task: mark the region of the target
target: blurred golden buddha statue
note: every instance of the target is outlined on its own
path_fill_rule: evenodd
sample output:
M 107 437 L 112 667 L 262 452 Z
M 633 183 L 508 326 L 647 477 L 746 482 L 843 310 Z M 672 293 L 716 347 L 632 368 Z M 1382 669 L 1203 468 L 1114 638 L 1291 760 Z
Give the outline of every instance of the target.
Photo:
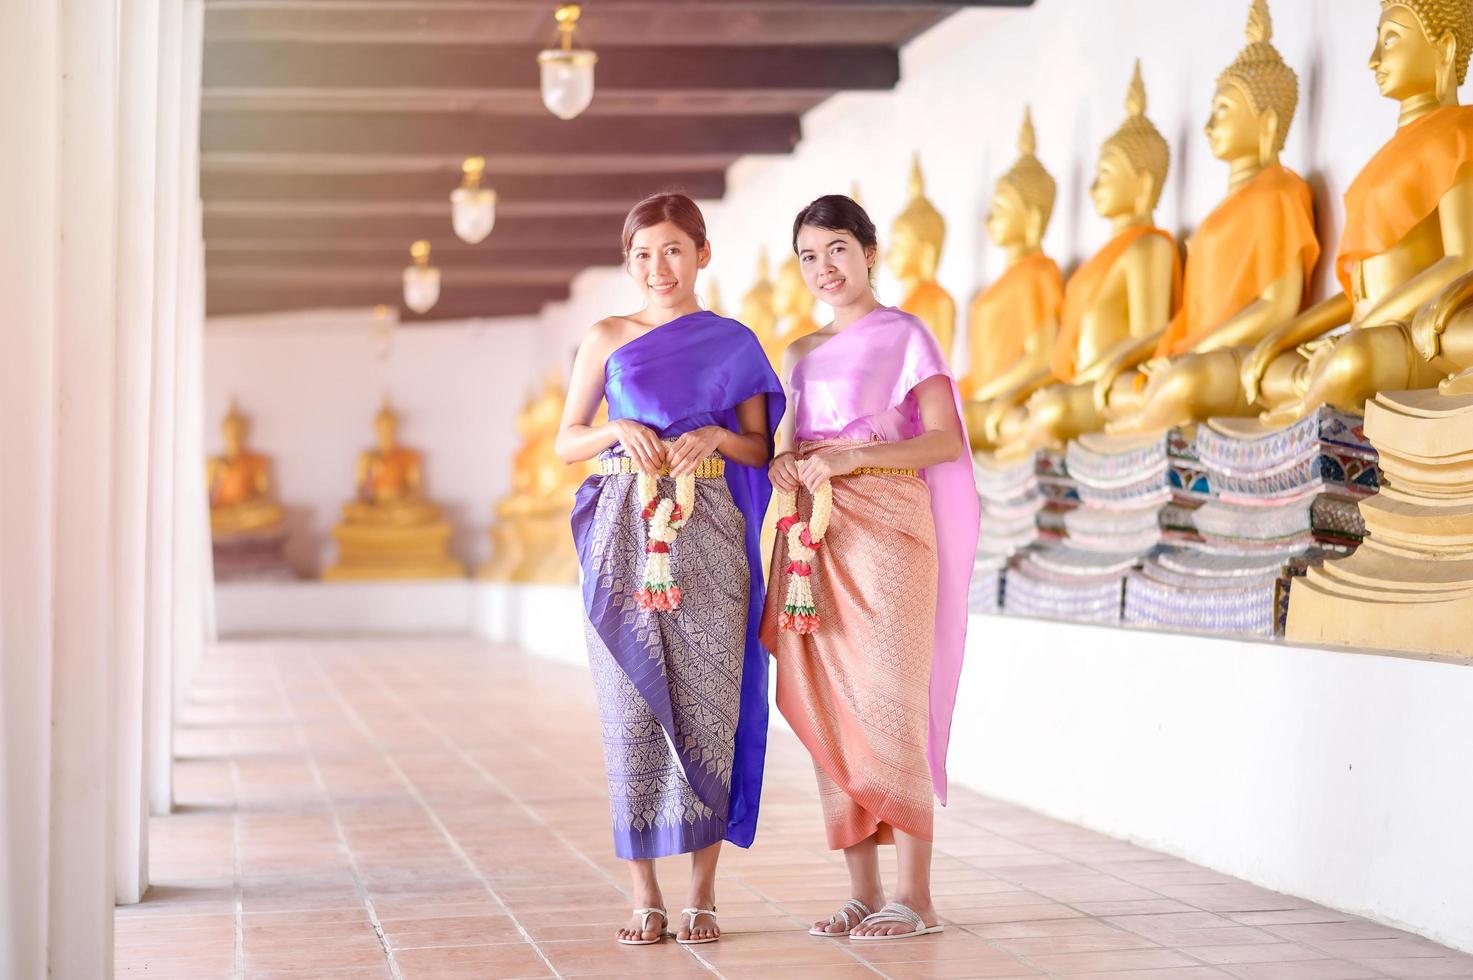
M 770 277 L 768 254 L 764 247 L 759 249 L 756 280 L 742 298 L 738 319 L 755 333 L 763 349 L 773 363 L 778 363 L 782 352 L 777 345 L 777 314 L 775 306 L 774 287 Z
M 1006 253 L 1006 268 L 1000 277 L 975 295 L 969 310 L 967 372 L 959 384 L 966 404 L 969 435 L 974 449 L 992 448 L 985 435 L 984 402 L 1047 369 L 1058 324 L 1058 315 L 1063 293 L 1063 276 L 1056 262 L 1042 253 L 1041 242 L 1051 215 L 1056 189 L 1055 182 L 1035 156 L 1036 140 L 1031 116 L 1026 109 L 1019 139 L 1019 158 L 997 182 L 987 223 L 989 238 Z
M 324 579 L 428 578 L 459 577 L 465 573 L 459 564 L 449 557 L 447 549 L 452 528 L 440 517 L 440 509 L 424 497 L 421 453 L 397 444 L 398 419 L 386 400 L 375 419 L 376 447 L 360 454 L 356 469 L 354 500 L 343 506 L 343 521 L 332 529 L 340 550 L 339 562 L 324 572 Z
M 280 529 L 284 516 L 282 508 L 271 499 L 268 457 L 245 449 L 248 425 L 233 400 L 221 426 L 224 454 L 207 459 L 206 477 L 209 496 L 212 535 L 216 538 L 254 532 L 273 532 Z
M 718 283 L 715 278 L 708 276 L 706 280 L 708 298 L 706 308 L 719 316 L 725 316 L 725 309 Z
M 1146 92 L 1137 60 L 1126 98 L 1127 120 L 1102 146 L 1090 192 L 1096 211 L 1113 225 L 1115 236 L 1071 276 L 1066 285 L 1060 316 L 1060 329 L 1051 354 L 1049 372 L 1040 372 L 993 399 L 984 413 L 984 436 L 997 445 L 1000 459 L 1020 458 L 1039 448 L 1061 449 L 1073 437 L 1102 429 L 1105 419 L 1093 396 L 1094 383 L 1115 358 L 1161 330 L 1171 319 L 1180 289 L 1180 262 L 1172 235 L 1153 225 L 1153 214 L 1168 171 L 1170 152 L 1164 138 L 1146 116 Z M 1026 407 L 1015 407 L 1026 397 Z
M 492 557 L 478 572 L 480 578 L 501 581 L 562 584 L 577 582 L 578 562 L 567 522 L 578 486 L 592 471 L 591 464 L 567 465 L 556 457 L 555 442 L 566 395 L 560 372 L 554 370 L 543 383 L 541 392 L 529 399 L 516 419 L 517 432 L 523 441 L 512 460 L 512 490 L 495 508 L 495 521 L 491 529 Z
M 1473 267 L 1473 107 L 1459 106 L 1457 89 L 1466 76 L 1473 43 L 1473 5 L 1466 0 L 1384 0 L 1369 64 L 1382 94 L 1401 103 L 1397 132 L 1372 158 L 1345 192 L 1346 221 L 1334 267 L 1343 292 L 1315 305 L 1259 342 L 1244 362 L 1240 375 L 1247 396 L 1265 404 L 1264 424 L 1286 424 L 1326 405 L 1357 413 L 1376 392 L 1428 388 L 1453 373 L 1473 368 L 1473 331 L 1448 329 L 1448 322 L 1433 309 L 1419 317 L 1417 312 Z M 1352 329 L 1333 339 L 1323 335 L 1348 323 Z
M 1299 315 L 1320 250 L 1314 224 L 1312 194 L 1304 179 L 1278 162 L 1298 101 L 1297 78 L 1270 42 L 1273 30 L 1266 0 L 1252 0 L 1246 33 L 1248 44 L 1219 78 L 1205 132 L 1214 156 L 1230 165 L 1228 194 L 1197 228 L 1188 242 L 1182 306 L 1165 330 L 1120 356 L 1095 382 L 1095 403 L 1112 421 L 1106 428 L 1111 433 L 1151 432 L 1202 421 L 1210 417 L 1257 414 L 1238 377 L 1251 346 Z
M 777 315 L 776 364 L 780 364 L 782 352 L 791 343 L 801 337 L 818 330 L 820 326 L 814 318 L 816 299 L 804 280 L 799 262 L 796 255 L 790 255 L 779 267 L 774 292 L 774 308 Z
M 945 220 L 924 194 L 924 182 L 918 153 L 913 159 L 909 182 L 910 198 L 906 206 L 893 222 L 887 260 L 890 271 L 901 283 L 905 292 L 899 307 L 917 316 L 931 329 L 948 361 L 952 359 L 955 336 L 956 306 L 954 299 L 936 280 L 945 234 Z

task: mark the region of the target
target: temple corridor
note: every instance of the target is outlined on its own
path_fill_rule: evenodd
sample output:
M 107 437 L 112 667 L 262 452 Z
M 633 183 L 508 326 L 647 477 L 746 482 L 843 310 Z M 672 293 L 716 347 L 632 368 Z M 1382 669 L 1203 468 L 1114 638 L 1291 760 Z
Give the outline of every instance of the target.
M 1298 900 L 959 789 L 937 822 L 936 902 L 949 928 L 941 937 L 866 946 L 806 936 L 803 924 L 832 910 L 844 896 L 843 862 L 824 848 L 811 766 L 796 739 L 773 726 L 758 845 L 725 851 L 717 902 L 726 936 L 713 946 L 627 948 L 609 938 L 629 907 L 625 869 L 611 856 L 600 744 L 591 684 L 582 670 L 474 640 L 233 642 L 212 647 L 177 729 L 176 812 L 151 820 L 151 886 L 142 903 L 117 909 L 117 975 L 172 980 L 220 978 L 495 978 L 560 976 L 699 977 L 1065 977 L 1280 980 L 1473 976 L 1473 959 L 1415 936 Z M 668 907 L 682 907 L 683 866 L 661 862 Z

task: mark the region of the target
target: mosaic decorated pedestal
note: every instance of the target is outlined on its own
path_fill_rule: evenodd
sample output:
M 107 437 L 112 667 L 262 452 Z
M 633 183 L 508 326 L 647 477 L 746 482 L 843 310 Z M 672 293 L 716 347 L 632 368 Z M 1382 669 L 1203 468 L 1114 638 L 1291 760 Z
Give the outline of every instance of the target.
M 1004 608 L 1010 612 L 1092 622 L 1120 622 L 1126 576 L 1165 542 L 1184 542 L 1196 540 L 1190 514 L 1208 497 L 1208 487 L 1189 434 L 1176 431 L 1140 437 L 1085 436 L 1069 444 L 1065 466 L 1076 484 L 1081 505 L 1063 515 L 1068 538 L 1065 545 L 1044 546 L 1019 556 L 1010 565 L 1005 577 Z
M 998 462 L 991 454 L 979 453 L 974 458 L 974 469 L 981 505 L 981 517 L 976 562 L 968 604 L 973 611 L 996 612 L 1002 604 L 1004 568 L 1014 555 L 1041 542 L 1059 541 L 1065 534 L 1064 516 L 1079 505 L 1078 489 L 1068 475 L 1062 452 L 1042 451 L 1017 462 Z
M 1198 540 L 1182 547 L 1166 548 L 1148 558 L 1126 583 L 1124 619 L 1128 623 L 1177 629 L 1273 636 L 1283 634 L 1290 584 L 1319 562 L 1351 553 L 1366 534 L 1357 504 L 1377 487 L 1376 453 L 1365 438 L 1360 416 L 1325 409 L 1285 429 L 1265 430 L 1256 420 L 1216 419 L 1198 428 L 1196 452 L 1214 496 L 1192 515 Z

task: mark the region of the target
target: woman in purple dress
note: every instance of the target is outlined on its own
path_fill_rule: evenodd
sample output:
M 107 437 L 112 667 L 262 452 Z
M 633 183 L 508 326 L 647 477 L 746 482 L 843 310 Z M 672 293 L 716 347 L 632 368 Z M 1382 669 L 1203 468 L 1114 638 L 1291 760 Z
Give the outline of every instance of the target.
M 754 334 L 742 324 L 701 309 L 695 294 L 697 274 L 711 259 L 703 217 L 685 195 L 663 194 L 639 202 L 626 218 L 622 241 L 628 272 L 645 297 L 642 310 L 595 323 L 577 353 L 556 446 L 566 463 L 597 457 L 599 470 L 578 492 L 571 523 L 580 561 L 589 655 L 601 713 L 616 855 L 630 861 L 635 915 L 616 938 L 629 946 L 657 943 L 673 925 L 677 941 L 691 945 L 719 939 L 713 887 L 722 840 L 749 847 L 755 834 L 767 724 L 767 655 L 756 640 L 763 599 L 758 533 L 771 490 L 765 471 L 784 404 L 782 389 Z M 691 890 L 678 922 L 668 921 L 655 873 L 654 858 L 692 853 Z M 609 423 L 592 424 L 601 401 L 607 401 Z

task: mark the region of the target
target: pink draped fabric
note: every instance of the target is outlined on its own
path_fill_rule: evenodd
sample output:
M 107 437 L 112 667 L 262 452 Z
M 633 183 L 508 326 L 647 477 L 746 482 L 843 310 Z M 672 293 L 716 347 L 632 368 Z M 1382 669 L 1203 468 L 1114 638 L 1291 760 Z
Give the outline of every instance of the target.
M 895 441 L 916 437 L 924 432 L 914 388 L 933 376 L 947 377 L 960 420 L 964 418 L 959 391 L 934 336 L 918 318 L 898 309 L 883 306 L 860 319 L 796 362 L 791 380 L 797 441 L 850 438 Z M 958 459 L 926 468 L 922 474 L 929 488 L 937 549 L 936 615 L 930 684 L 930 709 L 927 754 L 935 795 L 944 804 L 947 798 L 946 756 L 963 655 L 967 621 L 967 594 L 974 563 L 980 515 L 971 459 L 965 450 Z

